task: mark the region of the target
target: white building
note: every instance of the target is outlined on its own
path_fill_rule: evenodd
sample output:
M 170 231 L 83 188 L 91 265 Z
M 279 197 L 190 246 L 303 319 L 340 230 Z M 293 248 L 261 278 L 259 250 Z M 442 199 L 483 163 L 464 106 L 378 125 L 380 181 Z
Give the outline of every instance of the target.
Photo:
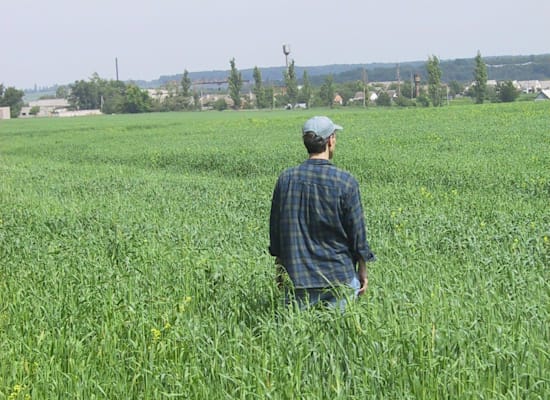
M 9 119 L 11 118 L 10 109 L 10 107 L 0 107 L 0 120 Z

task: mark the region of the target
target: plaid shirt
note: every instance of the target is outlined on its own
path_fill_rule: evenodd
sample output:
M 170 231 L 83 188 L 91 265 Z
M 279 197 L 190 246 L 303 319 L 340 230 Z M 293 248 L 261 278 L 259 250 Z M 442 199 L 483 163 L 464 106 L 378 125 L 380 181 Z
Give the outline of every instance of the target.
M 368 246 L 358 183 L 352 175 L 335 167 L 329 160 L 309 159 L 300 165 L 286 170 L 279 177 L 273 193 L 270 221 L 270 253 L 280 259 L 296 288 L 324 288 L 349 283 L 356 275 L 355 265 L 359 258 L 368 261 L 374 261 L 375 257 Z

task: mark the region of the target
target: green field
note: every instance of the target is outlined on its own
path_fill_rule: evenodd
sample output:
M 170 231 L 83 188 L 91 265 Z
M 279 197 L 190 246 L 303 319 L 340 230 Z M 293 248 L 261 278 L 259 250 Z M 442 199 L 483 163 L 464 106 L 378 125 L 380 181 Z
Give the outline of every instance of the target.
M 416 109 L 321 110 L 273 112 L 182 113 L 0 121 L 0 399 L 484 399 L 550 399 L 550 103 L 523 102 L 512 104 Z M 296 312 L 285 308 L 274 281 L 273 259 L 267 253 L 271 193 L 279 172 L 302 161 L 306 155 L 301 141 L 300 126 L 311 115 L 325 113 L 346 129 L 338 137 L 335 164 L 353 173 L 360 183 L 370 243 L 379 260 L 370 266 L 368 292 L 343 314 L 333 311 Z

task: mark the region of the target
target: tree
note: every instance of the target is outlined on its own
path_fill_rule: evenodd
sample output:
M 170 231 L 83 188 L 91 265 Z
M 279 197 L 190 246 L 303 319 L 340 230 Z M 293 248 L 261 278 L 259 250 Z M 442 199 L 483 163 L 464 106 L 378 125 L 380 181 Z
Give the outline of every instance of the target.
M 99 109 L 101 104 L 101 97 L 99 93 L 99 88 L 93 81 L 87 82 L 83 80 L 75 81 L 75 83 L 70 85 L 70 94 L 68 100 L 72 107 L 78 110 Z
M 376 100 L 376 105 L 379 106 L 383 106 L 387 107 L 391 106 L 391 99 L 387 92 L 383 91 L 384 92 L 380 92 Z
M 255 84 L 254 87 L 253 92 L 256 98 L 256 107 L 259 108 L 264 108 L 265 106 L 265 92 L 262 83 L 261 71 L 258 67 L 254 67 L 253 75 Z
M 515 87 L 512 81 L 507 81 L 498 84 L 497 87 L 498 99 L 502 102 L 514 102 L 519 95 L 519 91 Z
M 29 114 L 35 116 L 40 112 L 40 107 L 38 106 L 34 106 L 30 109 Z
M 312 89 L 311 84 L 309 80 L 308 74 L 306 70 L 303 71 L 302 83 L 302 87 L 300 91 L 299 90 L 298 101 L 300 103 L 305 103 L 307 107 L 309 107 L 311 99 L 312 93 Z
M 239 109 L 241 105 L 240 91 L 241 91 L 243 81 L 242 80 L 242 74 L 238 70 L 235 65 L 235 60 L 234 58 L 230 60 L 230 64 L 231 68 L 230 75 L 228 78 L 229 94 L 234 103 L 234 108 Z
M 433 106 L 441 106 L 442 103 L 441 100 L 442 93 L 441 88 L 441 71 L 439 59 L 435 55 L 430 57 L 429 58 L 427 63 L 428 83 L 428 90 L 429 96 L 432 102 Z
M 275 107 L 275 99 L 274 90 L 273 86 L 269 86 L 264 88 L 264 96 L 266 107 L 273 108 Z
M 20 113 L 24 103 L 23 102 L 24 92 L 13 87 L 9 87 L 5 89 L 3 85 L 0 84 L 0 106 L 5 106 L 10 107 L 10 114 L 11 118 L 17 118 Z
M 464 90 L 464 87 L 458 81 L 454 80 L 450 81 L 452 82 L 449 82 L 450 95 L 454 98 L 457 94 L 461 94 Z
M 190 102 L 191 94 L 191 89 L 192 83 L 187 70 L 184 70 L 183 76 L 181 81 L 181 85 L 182 91 L 181 93 L 183 106 L 185 109 L 189 108 L 191 101 Z
M 67 86 L 58 86 L 56 89 L 56 93 L 55 97 L 59 99 L 64 99 L 68 97 L 69 91 Z
M 486 65 L 483 60 L 479 51 L 478 51 L 475 59 L 474 82 L 474 89 L 475 102 L 478 104 L 482 104 L 486 97 L 487 85 L 487 81 L 488 77 Z
M 321 87 L 319 92 L 319 96 L 323 105 L 326 106 L 333 107 L 334 93 L 333 75 L 328 75 L 325 80 Z
M 227 104 L 224 98 L 218 98 L 214 103 L 213 108 L 218 111 L 222 111 L 227 109 Z
M 295 64 L 293 59 L 288 68 L 284 73 L 284 78 L 286 89 L 287 103 L 295 105 L 298 95 L 298 88 L 296 75 L 295 70 Z
M 151 107 L 151 100 L 147 92 L 142 90 L 137 86 L 132 84 L 127 87 L 125 95 L 125 99 L 123 105 L 123 113 L 139 113 L 148 112 Z
M 201 109 L 200 98 L 200 93 L 196 91 L 194 91 L 193 94 L 193 105 L 194 109 L 199 110 Z

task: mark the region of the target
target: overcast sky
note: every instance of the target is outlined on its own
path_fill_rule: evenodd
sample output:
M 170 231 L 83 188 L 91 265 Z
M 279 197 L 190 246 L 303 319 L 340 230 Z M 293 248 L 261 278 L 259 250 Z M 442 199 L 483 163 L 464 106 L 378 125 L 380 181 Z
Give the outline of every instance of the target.
M 76 80 L 87 79 L 96 71 L 104 80 L 116 78 L 115 58 L 118 58 L 120 80 L 153 80 L 163 75 L 209 70 L 229 70 L 229 60 L 235 57 L 237 69 L 285 65 L 282 43 L 290 43 L 291 55 L 297 66 L 358 63 L 419 61 L 435 55 L 442 60 L 474 57 L 479 49 L 481 56 L 550 54 L 550 0 L 330 0 L 87 0 L 18 0 L 2 2 L 0 9 L 0 83 L 21 89 L 72 83 Z

